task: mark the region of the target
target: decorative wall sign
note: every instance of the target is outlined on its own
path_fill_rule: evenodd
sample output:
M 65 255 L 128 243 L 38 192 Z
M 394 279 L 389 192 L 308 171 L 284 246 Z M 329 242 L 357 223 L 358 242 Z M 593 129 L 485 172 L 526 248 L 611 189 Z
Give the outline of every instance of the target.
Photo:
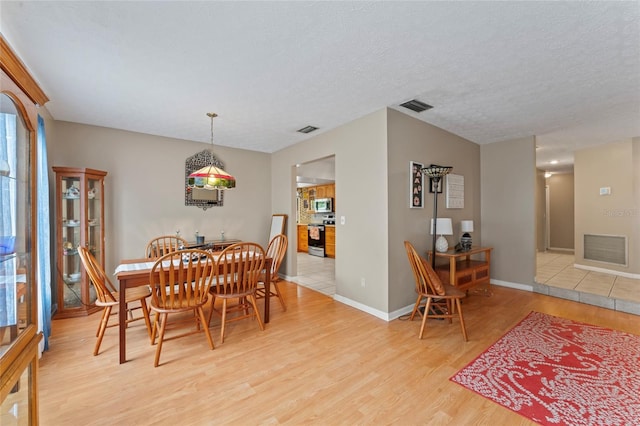
M 446 177 L 446 208 L 464 208 L 464 176 L 460 175 L 452 174 L 448 174 Z
M 410 164 L 410 208 L 424 208 L 424 177 L 422 173 L 423 164 L 417 162 L 411 161 Z
M 210 164 L 223 169 L 224 165 L 214 156 L 210 150 L 204 150 L 186 159 L 185 164 L 185 205 L 199 207 L 205 210 L 209 207 L 218 206 L 223 206 L 223 191 L 217 190 L 210 190 L 198 188 L 190 188 L 187 183 L 189 175 L 195 171 Z

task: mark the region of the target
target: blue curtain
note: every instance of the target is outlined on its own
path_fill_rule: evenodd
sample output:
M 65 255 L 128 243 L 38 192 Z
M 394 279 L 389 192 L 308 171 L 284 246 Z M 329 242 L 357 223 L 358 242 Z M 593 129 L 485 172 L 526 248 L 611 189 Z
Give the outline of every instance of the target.
M 51 268 L 50 245 L 50 220 L 48 166 L 44 120 L 38 114 L 37 147 L 37 206 L 38 216 L 37 225 L 38 271 L 39 295 L 40 297 L 38 310 L 39 314 L 39 325 L 44 335 L 44 350 L 48 350 L 49 338 L 51 334 Z

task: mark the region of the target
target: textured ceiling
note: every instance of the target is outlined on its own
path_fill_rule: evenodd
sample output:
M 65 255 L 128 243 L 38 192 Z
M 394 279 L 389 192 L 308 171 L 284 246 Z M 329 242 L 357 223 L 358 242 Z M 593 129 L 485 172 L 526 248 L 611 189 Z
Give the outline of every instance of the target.
M 537 135 L 540 167 L 552 158 L 571 163 L 574 149 L 640 136 L 640 2 L 145 2 L 0 2 L 0 29 L 52 100 L 46 106 L 55 119 L 204 142 L 210 139 L 208 111 L 216 112 L 215 144 L 257 151 L 273 152 L 382 108 L 391 107 L 480 144 Z M 434 106 L 432 110 L 418 114 L 397 106 L 413 97 Z M 294 131 L 309 124 L 321 129 L 306 136 Z

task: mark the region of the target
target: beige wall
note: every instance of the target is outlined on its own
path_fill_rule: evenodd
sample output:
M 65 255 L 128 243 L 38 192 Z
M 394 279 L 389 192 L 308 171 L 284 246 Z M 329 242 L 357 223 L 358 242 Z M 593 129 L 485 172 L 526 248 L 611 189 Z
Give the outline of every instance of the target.
M 101 127 L 50 120 L 46 123 L 49 166 L 86 167 L 108 171 L 105 181 L 106 273 L 113 271 L 120 259 L 142 257 L 147 243 L 154 236 L 175 233 L 178 228 L 184 237 L 193 240 L 196 229 L 207 238 L 218 238 L 222 229 L 226 237 L 255 241 L 267 247 L 271 218 L 270 155 L 262 153 L 214 146 L 214 153 L 225 165 L 225 169 L 237 178 L 237 188 L 225 193 L 224 206 L 210 208 L 205 211 L 196 207 L 184 205 L 184 170 L 186 158 L 204 149 L 210 149 L 210 144 L 161 137 Z M 54 173 L 50 171 L 50 179 L 53 204 L 55 187 Z
M 640 214 L 638 193 L 640 168 L 640 137 L 627 141 L 576 151 L 574 168 L 575 180 L 575 258 L 576 264 L 633 274 L 640 274 L 640 234 L 639 230 Z M 624 266 L 583 260 L 584 251 L 583 242 L 584 234 L 627 235 L 629 266 Z M 611 187 L 611 195 L 600 196 L 600 188 Z
M 574 173 L 560 173 L 554 174 L 546 180 L 549 191 L 549 235 L 550 237 L 549 248 L 554 249 L 574 249 Z
M 409 240 L 423 257 L 431 247 L 431 235 L 429 235 L 429 223 L 433 213 L 433 193 L 425 192 L 425 206 L 421 209 L 410 208 L 409 183 L 409 161 L 416 161 L 425 165 L 436 164 L 452 166 L 452 173 L 464 176 L 464 209 L 450 209 L 446 207 L 446 191 L 438 195 L 438 217 L 447 217 L 452 219 L 454 235 L 446 237 L 450 247 L 454 247 L 461 237 L 460 220 L 474 220 L 474 230 L 472 237 L 474 245 L 480 245 L 482 239 L 480 213 L 480 148 L 477 144 L 395 110 L 388 110 L 388 139 L 387 150 L 388 154 L 389 220 L 389 311 L 392 312 L 415 302 L 414 280 L 402 242 Z M 424 182 L 428 186 L 428 178 Z
M 273 212 L 286 212 L 295 219 L 295 165 L 326 157 L 335 154 L 335 177 L 337 206 L 335 278 L 336 282 L 336 297 L 377 315 L 387 312 L 388 301 L 388 233 L 386 123 L 387 111 L 383 109 L 274 153 L 271 159 Z M 297 275 L 296 252 L 296 242 L 290 238 L 290 248 L 287 253 L 285 269 L 288 276 Z M 295 220 L 290 220 L 288 228 L 289 235 L 296 235 Z M 345 217 L 345 225 L 340 224 L 340 217 Z
M 273 154 L 272 159 L 272 188 L 275 211 L 295 212 L 295 165 L 335 154 L 336 206 L 336 298 L 382 317 L 396 315 L 397 311 L 412 305 L 415 301 L 414 283 L 404 250 L 403 240 L 411 240 L 421 252 L 425 251 L 430 237 L 427 233 L 427 222 L 432 213 L 432 198 L 425 194 L 425 209 L 409 209 L 409 160 L 418 161 L 426 164 L 442 162 L 454 166 L 454 173 L 465 175 L 465 209 L 446 209 L 444 194 L 439 195 L 439 215 L 453 218 L 455 235 L 449 238 L 452 245 L 459 239 L 459 220 L 474 219 L 477 232 L 473 234 L 474 241 L 480 242 L 480 215 L 479 146 L 464 139 L 394 110 L 384 109 Z M 292 249 L 287 252 L 286 275 L 296 275 L 295 244 L 292 240 Z M 290 221 L 289 232 L 295 236 L 295 223 Z M 340 219 L 343 215 L 347 222 L 341 226 Z
M 535 136 L 520 139 L 481 145 L 481 191 L 482 245 L 495 247 L 492 254 L 491 275 L 492 281 L 502 282 L 506 285 L 515 284 L 530 286 L 534 284 L 536 239 L 536 210 L 535 201 L 536 175 Z

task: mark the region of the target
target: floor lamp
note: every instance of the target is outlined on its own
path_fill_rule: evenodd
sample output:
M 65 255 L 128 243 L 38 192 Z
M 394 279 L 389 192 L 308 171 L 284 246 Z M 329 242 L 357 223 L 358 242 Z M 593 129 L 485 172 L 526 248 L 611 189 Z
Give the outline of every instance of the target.
M 438 190 L 441 181 L 444 176 L 451 172 L 452 168 L 451 166 L 443 166 L 431 164 L 431 165 L 422 169 L 422 173 L 430 178 L 430 186 L 433 190 L 434 196 L 433 226 L 432 247 L 432 252 L 431 259 L 432 267 L 435 271 L 435 257 L 436 249 L 437 227 L 437 204 Z

